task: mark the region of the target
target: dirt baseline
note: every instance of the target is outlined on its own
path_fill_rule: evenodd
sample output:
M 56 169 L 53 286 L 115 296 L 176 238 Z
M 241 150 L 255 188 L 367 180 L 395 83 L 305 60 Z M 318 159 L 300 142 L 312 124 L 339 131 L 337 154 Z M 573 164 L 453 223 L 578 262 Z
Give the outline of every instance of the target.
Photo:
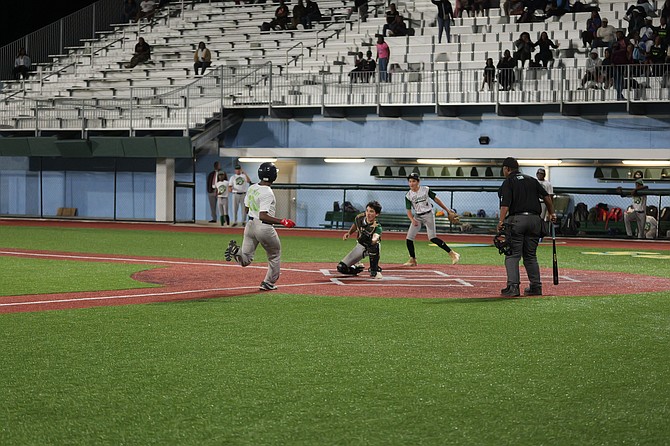
M 237 296 L 260 293 L 258 286 L 265 276 L 266 264 L 257 264 L 244 268 L 232 263 L 178 259 L 159 259 L 155 258 L 13 250 L 4 250 L 0 255 L 22 257 L 88 261 L 145 264 L 151 268 L 134 274 L 133 278 L 141 282 L 159 284 L 158 288 L 142 288 L 126 290 L 13 296 L 0 296 L 0 313 L 23 312 L 174 301 Z M 342 275 L 337 272 L 335 264 L 313 263 L 283 263 L 277 291 L 272 292 L 310 295 L 391 298 L 500 298 L 499 292 L 505 285 L 505 271 L 503 266 L 461 265 L 421 265 L 408 268 L 398 264 L 384 264 L 383 280 L 373 280 L 365 273 L 355 277 Z M 665 291 L 670 290 L 670 279 L 627 274 L 598 271 L 560 270 L 560 285 L 553 286 L 551 269 L 541 269 L 545 296 L 588 296 Z M 527 282 L 522 275 L 522 287 Z

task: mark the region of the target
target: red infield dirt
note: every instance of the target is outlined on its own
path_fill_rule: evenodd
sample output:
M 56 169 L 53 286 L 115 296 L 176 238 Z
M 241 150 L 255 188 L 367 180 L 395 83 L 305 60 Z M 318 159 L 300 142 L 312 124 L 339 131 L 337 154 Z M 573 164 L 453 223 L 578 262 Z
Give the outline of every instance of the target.
M 233 263 L 182 259 L 160 259 L 156 258 L 2 249 L 0 255 L 8 256 L 86 261 L 146 264 L 150 269 L 137 273 L 132 277 L 141 282 L 157 284 L 161 287 L 110 291 L 10 296 L 0 296 L 0 313 L 23 312 L 176 301 L 237 296 L 260 293 L 258 286 L 265 276 L 266 264 L 256 264 L 243 268 Z M 336 264 L 296 263 L 283 263 L 281 276 L 277 284 L 280 289 L 272 293 L 391 298 L 405 297 L 422 298 L 500 298 L 499 293 L 505 282 L 504 266 L 456 265 L 420 265 L 414 268 L 384 263 L 382 280 L 371 279 L 365 272 L 356 277 L 340 275 L 335 268 Z M 670 290 L 670 279 L 655 277 L 641 280 L 639 275 L 607 272 L 561 269 L 559 286 L 552 285 L 551 269 L 542 269 L 544 296 L 570 296 L 624 294 L 665 291 Z M 164 224 L 146 224 L 22 221 L 21 226 L 61 225 L 71 227 L 160 230 L 198 232 L 215 232 L 221 234 L 241 234 L 242 228 L 179 226 Z M 670 243 L 581 239 L 561 239 L 561 243 L 577 246 L 606 249 L 610 248 L 670 250 Z M 449 235 L 449 243 L 491 243 L 491 236 Z M 282 230 L 280 236 L 303 236 L 316 235 L 313 230 Z M 318 236 L 341 237 L 342 231 L 319 231 Z M 388 233 L 384 237 L 403 239 L 404 233 Z M 0 220 L 0 224 L 17 224 L 15 220 L 8 221 Z

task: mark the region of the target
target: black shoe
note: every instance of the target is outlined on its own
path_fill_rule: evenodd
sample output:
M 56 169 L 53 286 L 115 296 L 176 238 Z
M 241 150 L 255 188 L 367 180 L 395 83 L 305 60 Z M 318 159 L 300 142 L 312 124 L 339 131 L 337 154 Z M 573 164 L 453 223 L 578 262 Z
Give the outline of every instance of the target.
M 516 297 L 520 296 L 519 285 L 508 285 L 507 287 L 501 290 L 501 296 L 508 297 Z
M 216 223 L 216 220 L 214 219 L 212 220 L 210 220 L 209 223 Z
M 272 284 L 264 281 L 260 283 L 259 289 L 265 291 L 271 291 L 276 290 L 279 288 L 273 284 Z
M 524 295 L 527 296 L 541 296 L 542 294 L 542 287 L 540 286 L 531 286 L 524 289 Z
M 237 244 L 235 240 L 231 240 L 227 248 L 224 253 L 226 261 L 231 261 L 232 257 L 236 255 L 237 254 L 239 250 L 239 246 Z

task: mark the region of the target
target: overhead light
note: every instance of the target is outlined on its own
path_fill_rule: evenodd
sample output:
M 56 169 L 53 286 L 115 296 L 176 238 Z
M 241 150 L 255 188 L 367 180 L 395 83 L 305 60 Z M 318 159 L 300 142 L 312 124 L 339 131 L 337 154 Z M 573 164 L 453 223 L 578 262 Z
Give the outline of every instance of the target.
M 362 163 L 366 161 L 365 158 L 324 158 L 324 162 L 329 163 Z
M 273 162 L 273 163 L 277 161 L 277 158 L 257 158 L 253 157 L 255 158 L 239 158 L 238 161 L 241 162 L 248 162 L 252 163 L 261 162 L 259 163 L 268 162 Z
M 563 160 L 557 159 L 538 159 L 534 160 L 530 159 L 519 159 L 517 161 L 519 165 L 534 166 L 552 166 L 550 165 L 556 166 L 561 164 Z
M 670 160 L 621 160 L 622 164 L 626 165 L 641 166 L 670 166 Z
M 460 159 L 417 159 L 417 163 L 422 164 L 444 165 L 453 165 L 458 164 L 460 163 Z

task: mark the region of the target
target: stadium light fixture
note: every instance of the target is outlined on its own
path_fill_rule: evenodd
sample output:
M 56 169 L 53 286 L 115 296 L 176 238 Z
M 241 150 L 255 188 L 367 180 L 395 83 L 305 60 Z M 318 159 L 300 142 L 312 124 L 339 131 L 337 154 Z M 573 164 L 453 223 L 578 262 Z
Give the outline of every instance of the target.
M 267 162 L 271 162 L 273 163 L 277 161 L 277 158 L 243 158 L 245 157 L 237 159 L 239 162 L 262 163 Z
M 422 164 L 443 165 L 455 165 L 460 163 L 462 161 L 459 159 L 417 159 L 417 163 Z
M 367 160 L 364 158 L 324 158 L 324 162 L 327 163 L 363 163 Z
M 530 166 L 557 166 L 561 164 L 563 160 L 557 159 L 537 159 L 535 160 L 531 159 L 519 159 L 517 161 L 519 165 Z
M 638 166 L 642 167 L 649 166 L 649 167 L 656 166 L 670 166 L 670 160 L 621 160 L 622 164 L 627 165 Z

